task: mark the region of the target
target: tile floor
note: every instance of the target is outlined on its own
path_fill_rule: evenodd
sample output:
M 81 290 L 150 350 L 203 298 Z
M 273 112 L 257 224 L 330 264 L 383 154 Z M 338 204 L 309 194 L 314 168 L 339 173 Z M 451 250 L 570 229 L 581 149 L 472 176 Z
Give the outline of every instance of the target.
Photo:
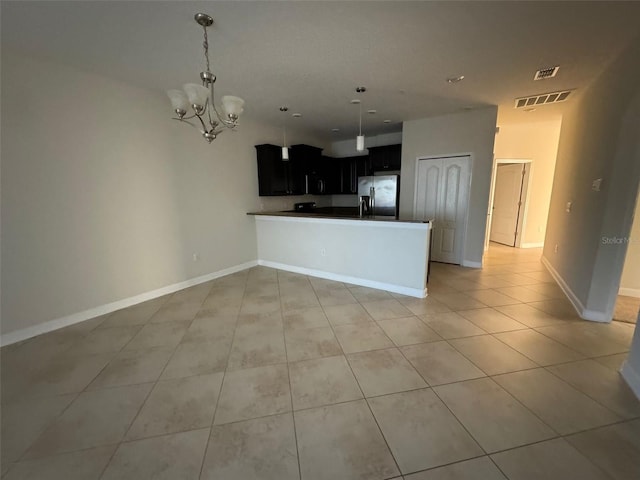
M 629 346 L 634 326 L 626 323 L 596 324 L 579 320 L 539 261 L 540 251 L 491 246 L 483 271 L 434 263 L 428 298 L 422 300 L 260 267 L 228 276 L 2 349 L 2 479 L 279 479 L 403 479 L 410 480 L 463 479 L 640 479 L 640 405 L 617 373 Z

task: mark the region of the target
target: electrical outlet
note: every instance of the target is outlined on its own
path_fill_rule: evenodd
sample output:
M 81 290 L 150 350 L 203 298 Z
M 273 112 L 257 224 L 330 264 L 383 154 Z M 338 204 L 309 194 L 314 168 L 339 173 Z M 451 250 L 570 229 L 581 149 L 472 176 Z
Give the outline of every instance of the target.
M 567 213 L 570 213 L 572 210 L 572 202 L 570 201 L 566 203 L 566 207 L 565 209 Z
M 558 253 L 559 248 L 557 243 L 556 245 L 555 243 L 554 252 L 554 253 Z
M 193 253 L 192 258 L 193 262 L 197 262 L 200 258 L 199 253 L 195 252 L 197 253 Z

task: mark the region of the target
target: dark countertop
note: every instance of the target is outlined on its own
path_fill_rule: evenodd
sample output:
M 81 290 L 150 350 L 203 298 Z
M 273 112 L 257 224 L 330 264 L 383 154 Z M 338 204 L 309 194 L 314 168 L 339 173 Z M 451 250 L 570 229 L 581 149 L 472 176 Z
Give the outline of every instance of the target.
M 266 216 L 298 217 L 305 218 L 325 218 L 351 220 L 376 221 L 387 222 L 414 223 L 429 223 L 429 221 L 423 221 L 411 219 L 405 219 L 401 217 L 397 219 L 389 216 L 371 216 L 360 218 L 356 207 L 321 207 L 311 211 L 274 211 L 248 212 L 247 215 Z

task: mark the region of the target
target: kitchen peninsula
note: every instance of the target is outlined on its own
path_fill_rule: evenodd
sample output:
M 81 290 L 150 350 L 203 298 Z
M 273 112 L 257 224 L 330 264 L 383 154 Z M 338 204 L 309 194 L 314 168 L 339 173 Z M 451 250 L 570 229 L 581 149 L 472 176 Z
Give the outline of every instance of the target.
M 248 214 L 255 215 L 259 264 L 279 269 L 393 292 L 420 298 L 426 297 L 431 223 L 427 222 L 381 217 L 360 218 L 356 215 L 286 211 L 282 212 L 257 212 Z

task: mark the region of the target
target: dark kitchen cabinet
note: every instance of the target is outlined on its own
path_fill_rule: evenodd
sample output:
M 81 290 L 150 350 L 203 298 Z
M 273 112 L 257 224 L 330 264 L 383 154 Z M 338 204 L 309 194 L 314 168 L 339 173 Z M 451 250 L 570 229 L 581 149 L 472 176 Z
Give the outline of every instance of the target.
M 340 188 L 338 193 L 345 194 L 357 194 L 358 186 L 358 177 L 370 175 L 371 173 L 368 154 L 364 156 L 356 156 L 337 159 L 340 163 Z
M 372 171 L 376 172 L 383 171 L 396 171 L 401 169 L 401 144 L 393 145 L 373 147 L 368 148 Z
M 288 161 L 283 161 L 281 147 L 274 145 L 265 144 L 256 146 L 259 188 L 259 196 L 266 196 L 299 195 L 304 193 L 304 187 L 302 169 L 300 162 L 292 158 Z
M 324 189 L 323 194 L 336 194 L 341 193 L 341 163 L 339 159 L 323 156 L 321 158 L 321 173 L 324 184 Z
M 290 158 L 300 166 L 301 181 L 303 185 L 303 193 L 317 195 L 328 194 L 327 175 L 328 174 L 325 159 L 322 155 L 322 149 L 304 144 L 299 144 L 291 146 L 290 153 Z

